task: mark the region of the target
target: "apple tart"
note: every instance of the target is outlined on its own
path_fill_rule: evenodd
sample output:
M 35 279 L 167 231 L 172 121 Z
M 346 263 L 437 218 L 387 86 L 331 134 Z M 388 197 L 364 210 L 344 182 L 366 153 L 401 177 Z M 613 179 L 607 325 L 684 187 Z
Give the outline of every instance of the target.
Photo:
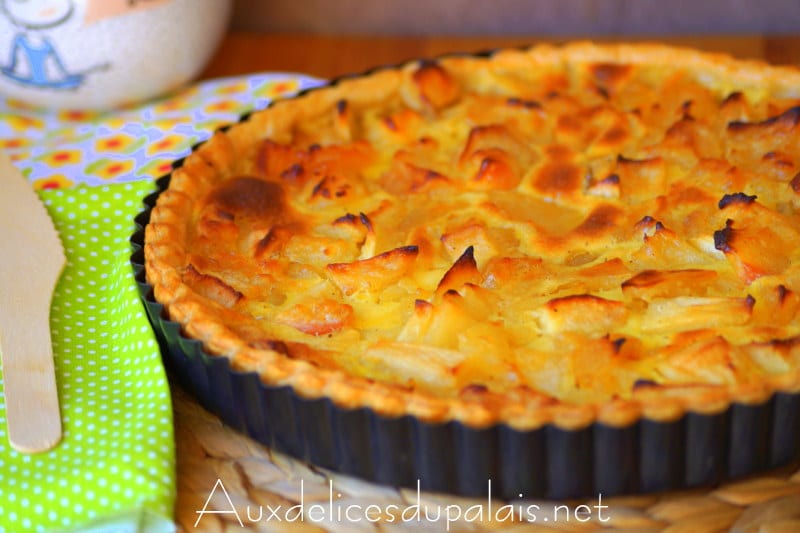
M 386 420 L 409 416 L 422 424 L 454 423 L 478 432 L 499 426 L 524 435 L 547 428 L 570 433 L 597 426 L 622 430 L 640 423 L 671 425 L 690 416 L 719 416 L 735 405 L 762 406 L 777 394 L 793 395 L 800 385 L 800 70 L 659 45 L 577 43 L 416 61 L 341 80 L 275 104 L 214 135 L 177 166 L 150 213 L 143 240 L 143 263 L 153 299 L 186 338 L 198 340 L 208 355 L 226 360 L 235 372 L 256 373 L 264 386 L 289 388 L 301 400 L 324 399 L 341 410 L 365 409 Z

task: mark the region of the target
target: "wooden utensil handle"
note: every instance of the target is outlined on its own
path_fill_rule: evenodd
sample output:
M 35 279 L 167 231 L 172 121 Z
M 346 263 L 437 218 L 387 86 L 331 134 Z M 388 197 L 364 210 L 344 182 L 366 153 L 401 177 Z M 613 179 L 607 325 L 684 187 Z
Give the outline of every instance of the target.
M 2 356 L 3 384 L 9 441 L 14 448 L 29 453 L 48 450 L 60 441 L 62 431 L 55 377 L 49 318 L 52 295 L 66 261 L 61 243 L 52 221 L 44 206 L 29 184 L 4 153 L 0 151 L 0 279 L 0 352 Z
M 6 400 L 6 410 L 8 437 L 12 446 L 21 452 L 32 453 L 48 450 L 56 445 L 61 439 L 62 431 L 49 325 L 50 299 L 43 297 L 37 297 L 33 294 L 21 295 L 21 291 L 15 290 L 13 294 L 0 294 L 0 350 L 2 354 L 4 395 Z

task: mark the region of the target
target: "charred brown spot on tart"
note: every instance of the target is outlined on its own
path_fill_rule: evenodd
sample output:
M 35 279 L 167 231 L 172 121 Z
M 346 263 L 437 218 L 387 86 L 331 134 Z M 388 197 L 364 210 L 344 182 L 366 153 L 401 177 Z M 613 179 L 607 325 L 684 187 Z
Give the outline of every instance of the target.
M 557 312 L 573 305 L 582 305 L 586 304 L 590 305 L 607 303 L 610 301 L 597 296 L 589 294 L 579 294 L 556 298 L 549 300 L 546 305 L 555 312 Z
M 424 311 L 428 310 L 433 307 L 433 304 L 425 300 L 417 299 L 414 302 L 414 304 L 415 310 Z
M 216 210 L 216 215 L 222 220 L 228 221 L 232 221 L 235 219 L 235 215 L 232 213 L 225 211 L 221 209 Z
M 383 120 L 384 125 L 390 130 L 394 132 L 398 131 L 398 128 L 396 123 L 392 116 L 388 116 L 390 117 L 384 117 Z
M 595 237 L 615 231 L 618 226 L 618 221 L 622 218 L 623 214 L 620 208 L 611 204 L 601 204 L 591 211 L 587 217 L 572 233 L 581 236 L 590 236 Z
M 765 341 L 753 342 L 745 346 L 746 353 L 758 361 L 760 366 L 767 369 L 771 372 L 779 373 L 789 371 L 793 366 L 790 362 L 800 355 L 800 337 L 789 337 L 785 338 L 776 338 Z
M 748 116 L 748 108 L 749 108 L 747 99 L 741 91 L 735 91 L 728 94 L 720 104 L 719 111 L 722 119 L 730 122 L 743 119 Z
M 486 188 L 501 189 L 511 189 L 515 187 L 519 181 L 519 176 L 508 162 L 506 157 L 501 157 L 497 154 L 492 157 L 484 157 L 477 172 L 473 178 L 473 182 L 480 184 L 485 184 Z
M 301 180 L 304 176 L 305 170 L 303 166 L 299 163 L 295 163 L 280 173 L 280 177 L 284 180 L 292 182 Z
M 662 384 L 650 379 L 639 378 L 635 381 L 631 387 L 632 392 L 638 392 L 654 390 L 665 388 Z
M 267 232 L 256 244 L 254 251 L 254 257 L 259 258 L 278 253 L 289 240 L 292 236 L 292 232 L 290 228 L 281 226 L 272 226 Z
M 646 215 L 635 224 L 635 229 L 639 230 L 644 232 L 653 230 L 657 224 L 661 224 L 655 218 L 650 215 Z
M 374 232 L 374 228 L 372 223 L 370 219 L 367 215 L 363 213 L 359 213 L 359 220 L 363 226 L 367 229 L 368 232 Z
M 604 132 L 600 138 L 595 143 L 614 145 L 619 144 L 629 138 L 629 132 L 627 128 L 622 126 L 614 126 Z
M 793 292 L 786 288 L 783 284 L 779 284 L 776 289 L 778 294 L 778 300 L 781 304 L 785 302 L 787 298 L 787 296 Z
M 459 395 L 463 398 L 468 398 L 481 397 L 489 394 L 489 389 L 486 385 L 478 383 L 472 383 L 461 388 Z
M 400 247 L 399 248 L 385 252 L 375 257 L 412 257 L 410 258 L 416 257 L 418 251 L 418 247 L 414 245 L 410 245 L 406 246 Z
M 510 97 L 506 99 L 506 104 L 513 107 L 520 107 L 525 109 L 534 110 L 542 109 L 541 103 L 535 100 L 525 99 L 520 98 L 516 97 Z
M 788 354 L 788 352 L 796 348 L 800 347 L 800 336 L 795 336 L 797 337 L 793 337 L 782 339 L 773 339 L 767 342 L 767 344 L 784 352 Z
M 286 209 L 285 191 L 279 184 L 253 177 L 241 176 L 227 180 L 213 190 L 207 197 L 207 202 L 215 205 L 220 210 L 234 216 L 238 215 L 253 218 L 270 219 L 284 214 Z
M 619 337 L 610 341 L 613 347 L 614 351 L 615 354 L 619 354 L 621 352 L 623 345 L 627 342 L 627 338 L 623 337 Z
M 335 226 L 348 226 L 353 228 L 357 228 L 360 226 L 364 227 L 369 232 L 374 231 L 372 223 L 367 215 L 363 213 L 361 213 L 357 216 L 351 213 L 348 213 L 336 219 L 331 223 Z
M 775 165 L 787 167 L 793 167 L 794 165 L 789 155 L 782 152 L 773 150 L 765 153 L 762 157 L 762 160 L 774 163 Z
M 725 253 L 726 257 L 736 271 L 742 281 L 748 284 L 762 276 L 780 274 L 790 265 L 786 241 L 769 227 L 750 227 L 734 228 L 735 221 L 728 219 L 724 228 L 714 232 L 714 244 L 716 249 Z
M 379 123 L 382 127 L 382 131 L 399 138 L 405 138 L 410 137 L 415 130 L 417 126 L 421 124 L 423 120 L 422 116 L 415 110 L 407 108 L 403 108 L 393 112 L 382 117 Z
M 582 170 L 579 166 L 569 162 L 563 161 L 557 161 L 555 162 L 545 163 L 541 168 L 536 171 L 534 178 L 534 187 L 545 196 L 554 197 L 570 196 L 580 190 L 583 180 L 583 174 Z
M 443 292 L 443 296 L 442 294 L 444 300 L 461 300 L 462 298 L 461 294 L 456 290 L 454 289 L 448 289 Z
M 413 192 L 424 192 L 436 187 L 450 184 L 450 179 L 435 170 L 421 168 L 411 166 L 410 168 L 413 175 L 410 190 Z
M 301 162 L 297 159 L 303 159 L 302 151 L 293 146 L 281 144 L 269 139 L 265 139 L 259 146 L 256 159 L 256 166 L 261 173 L 268 178 L 272 178 L 280 176 L 291 168 L 296 166 L 302 169 Z
M 619 154 L 616 159 L 618 165 L 638 165 L 650 163 L 651 159 L 637 159 L 629 158 Z
M 586 191 L 587 194 L 609 198 L 618 198 L 620 194 L 620 178 L 618 174 L 614 173 L 601 179 L 601 180 L 592 182 L 590 178 Z
M 738 103 L 743 103 L 746 101 L 744 95 L 741 91 L 734 91 L 727 95 L 722 102 L 721 106 Z
M 738 192 L 731 194 L 727 194 L 722 197 L 718 203 L 718 208 L 723 209 L 731 204 L 748 205 L 752 203 L 757 199 L 757 195 L 748 195 L 742 192 Z
M 632 262 L 637 269 L 659 269 L 666 266 L 672 269 L 678 269 L 693 268 L 698 265 L 705 265 L 708 261 L 708 254 L 701 250 L 678 230 L 671 229 L 660 222 L 656 222 L 651 227 L 642 231 L 642 246 L 631 255 Z
M 800 194 L 800 172 L 793 177 L 793 178 L 790 183 L 792 190 L 796 193 Z
M 359 221 L 358 217 L 352 213 L 348 213 L 334 220 L 333 223 L 335 225 L 348 225 L 352 226 L 356 225 Z
M 640 378 L 635 380 L 632 386 L 633 391 L 645 389 L 654 388 L 661 386 L 656 382 L 652 380 Z
M 330 200 L 341 200 L 351 194 L 352 188 L 352 184 L 349 180 L 337 175 L 328 175 L 323 178 L 313 187 L 309 201 L 311 204 L 321 199 Z
M 232 307 L 238 303 L 244 296 L 241 292 L 233 288 L 218 277 L 198 271 L 193 264 L 188 264 L 183 272 L 183 278 L 184 282 L 199 294 L 226 307 Z
M 633 66 L 628 64 L 608 63 L 598 63 L 590 66 L 590 71 L 594 78 L 599 88 L 608 93 L 613 93 L 633 74 L 634 70 Z
M 693 100 L 688 100 L 683 102 L 681 106 L 681 111 L 684 119 L 693 119 L 691 109 L 693 104 Z
M 727 128 L 729 132 L 744 132 L 759 129 L 776 132 L 790 130 L 797 126 L 800 121 L 800 105 L 789 109 L 777 115 L 770 117 L 763 121 L 759 122 L 751 122 L 735 121 L 728 123 Z
M 594 91 L 605 100 L 608 100 L 611 96 L 608 89 L 604 87 L 597 85 L 594 87 Z
M 445 107 L 456 101 L 461 93 L 460 88 L 456 80 L 441 66 L 437 62 L 431 61 L 422 61 L 412 75 L 412 78 L 420 93 L 421 99 L 433 108 L 437 110 Z
M 516 137 L 505 125 L 499 124 L 486 125 L 476 126 L 470 129 L 467 141 L 460 157 L 460 161 L 463 162 L 473 157 L 482 155 L 486 151 L 496 149 L 504 151 L 510 151 L 514 149 L 518 149 L 523 150 L 524 148 Z
M 364 245 L 368 239 L 374 240 L 374 231 L 370 219 L 363 213 L 356 214 L 348 213 L 335 219 L 331 223 L 331 227 L 334 231 L 328 232 L 329 236 L 344 240 L 348 242 L 355 243 L 360 246 Z
M 409 161 L 407 156 L 402 150 L 395 154 L 390 172 L 387 173 L 383 183 L 385 188 L 391 192 L 400 192 L 423 193 L 437 188 L 451 186 L 452 180 L 438 171 L 415 164 Z
M 715 231 L 713 236 L 715 249 L 716 249 L 724 253 L 728 253 L 732 251 L 731 245 L 733 238 L 733 227 L 734 221 L 730 219 L 726 220 L 725 228 Z
M 353 137 L 353 123 L 352 119 L 353 113 L 351 113 L 348 101 L 344 99 L 339 99 L 335 105 L 335 115 L 333 123 L 335 138 L 340 141 L 350 141 Z

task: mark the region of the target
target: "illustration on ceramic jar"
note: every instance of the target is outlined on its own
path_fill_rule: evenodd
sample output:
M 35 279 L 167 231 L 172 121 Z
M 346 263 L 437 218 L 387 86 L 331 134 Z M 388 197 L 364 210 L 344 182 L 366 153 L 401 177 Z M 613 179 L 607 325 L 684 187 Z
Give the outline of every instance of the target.
M 208 61 L 225 33 L 233 0 L 0 0 L 0 96 L 40 107 L 55 109 L 106 110 L 135 105 L 146 100 L 178 89 L 197 76 Z
M 75 89 L 81 86 L 86 75 L 93 71 L 108 69 L 108 64 L 102 64 L 80 72 L 71 72 L 60 56 L 56 47 L 47 34 L 47 30 L 64 24 L 74 13 L 73 0 L 0 0 L 0 9 L 18 30 L 12 41 L 8 59 L 0 68 L 3 75 L 17 83 L 41 88 L 64 89 Z

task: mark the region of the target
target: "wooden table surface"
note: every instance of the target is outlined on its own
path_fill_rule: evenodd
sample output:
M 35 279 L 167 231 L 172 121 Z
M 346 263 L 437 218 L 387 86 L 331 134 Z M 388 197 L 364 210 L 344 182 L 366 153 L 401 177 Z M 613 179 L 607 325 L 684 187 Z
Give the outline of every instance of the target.
M 226 37 L 214 58 L 200 77 L 204 79 L 269 71 L 302 73 L 324 78 L 330 78 L 350 73 L 358 73 L 375 66 L 399 63 L 410 58 L 429 57 L 451 52 L 474 52 L 505 47 L 517 47 L 543 42 L 558 42 L 586 38 L 580 36 L 557 38 L 536 36 L 472 37 L 401 37 L 339 36 L 308 34 L 269 34 L 233 32 Z M 604 41 L 658 41 L 671 44 L 727 53 L 742 58 L 755 58 L 778 64 L 800 64 L 800 34 L 776 36 L 746 35 L 734 36 L 628 37 L 597 39 Z

